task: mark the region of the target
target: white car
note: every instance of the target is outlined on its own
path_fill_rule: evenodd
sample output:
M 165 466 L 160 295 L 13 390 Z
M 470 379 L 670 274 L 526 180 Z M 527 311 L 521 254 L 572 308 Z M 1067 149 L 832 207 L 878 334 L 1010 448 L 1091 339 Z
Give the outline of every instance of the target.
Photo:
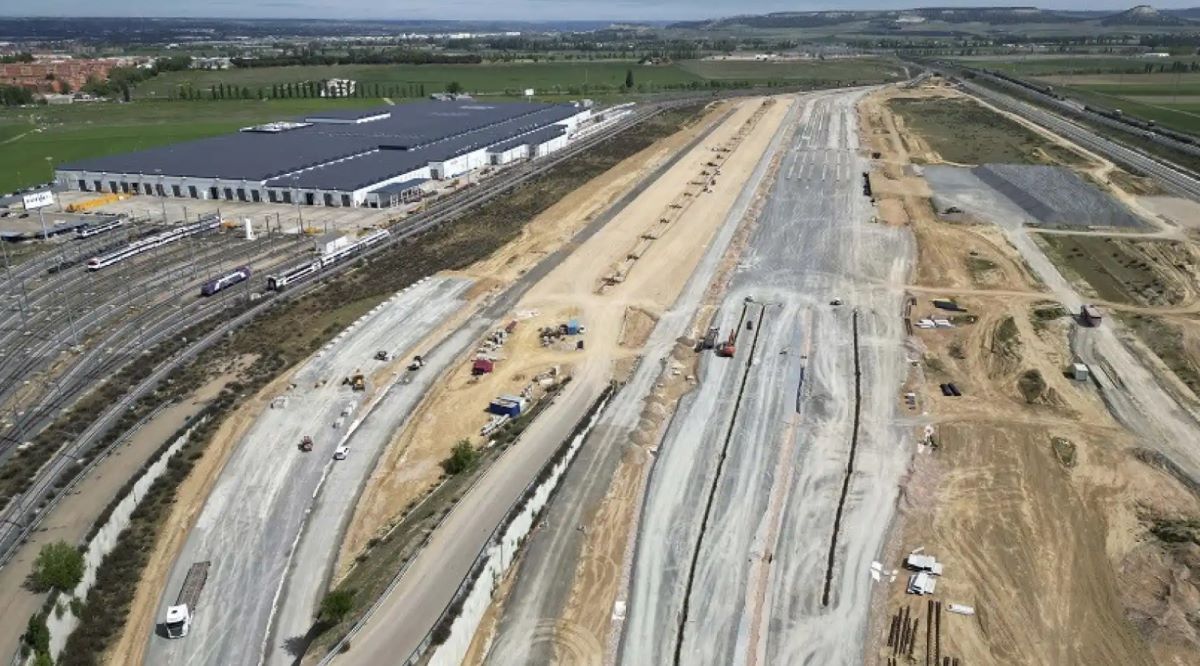
M 333 458 L 336 460 L 342 460 L 346 459 L 350 450 L 349 446 L 344 445 L 338 447 L 335 451 Z

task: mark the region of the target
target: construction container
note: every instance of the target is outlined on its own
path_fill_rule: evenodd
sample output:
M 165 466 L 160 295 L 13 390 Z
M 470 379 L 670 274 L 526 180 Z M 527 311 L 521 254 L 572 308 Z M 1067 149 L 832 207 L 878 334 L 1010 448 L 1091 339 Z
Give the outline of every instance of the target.
M 494 363 L 492 360 L 480 358 L 475 360 L 472 366 L 472 374 L 477 376 L 493 372 L 494 370 Z
M 496 398 L 489 403 L 487 410 L 489 413 L 501 416 L 507 416 L 511 418 L 515 418 L 519 416 L 522 408 L 520 403 L 502 398 Z
M 1090 369 L 1086 364 L 1080 363 L 1074 363 L 1071 367 L 1071 375 L 1074 380 L 1079 381 L 1088 381 L 1090 378 Z
M 566 333 L 569 335 L 578 335 L 580 332 L 580 322 L 576 319 L 572 319 L 567 322 L 566 328 Z
M 1100 311 L 1095 305 L 1084 305 L 1081 309 L 1080 320 L 1084 325 L 1090 327 L 1099 326 L 1102 320 L 1102 316 Z

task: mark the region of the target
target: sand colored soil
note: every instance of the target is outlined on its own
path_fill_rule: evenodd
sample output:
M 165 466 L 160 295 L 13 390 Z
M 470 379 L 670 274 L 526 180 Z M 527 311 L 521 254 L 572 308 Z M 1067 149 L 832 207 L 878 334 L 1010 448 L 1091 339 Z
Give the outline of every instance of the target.
M 619 216 L 586 241 L 554 271 L 531 289 L 510 315 L 517 328 L 501 350 L 496 372 L 477 378 L 470 376 L 470 358 L 464 358 L 418 407 L 409 423 L 392 441 L 364 490 L 339 557 L 338 571 L 344 573 L 369 540 L 394 525 L 404 511 L 428 493 L 441 476 L 440 464 L 456 441 L 464 438 L 481 445 L 486 403 L 497 395 L 518 392 L 538 375 L 557 367 L 561 376 L 612 377 L 615 366 L 637 352 L 629 343 L 648 334 L 650 322 L 675 298 L 738 192 L 738 183 L 746 179 L 766 142 L 757 128 L 729 158 L 720 184 L 702 196 L 706 205 L 693 207 L 660 235 L 625 282 L 600 294 L 595 287 L 677 195 L 703 170 L 715 146 L 729 141 L 764 102 L 756 99 L 718 105 L 703 122 L 641 153 L 636 161 L 618 167 L 556 205 L 528 226 L 534 231 L 465 274 L 516 277 L 536 259 L 557 248 L 637 180 L 731 108 L 736 110 L 713 133 L 646 189 Z M 543 348 L 538 329 L 557 326 L 576 316 L 586 326 L 585 349 L 577 351 L 573 337 Z M 776 127 L 783 117 L 783 105 L 773 105 L 756 126 Z
M 637 426 L 630 436 L 630 447 L 624 455 L 602 502 L 584 521 L 585 537 L 576 567 L 574 583 L 563 614 L 552 631 L 556 654 L 563 663 L 594 664 L 613 663 L 616 635 L 613 613 L 620 592 L 628 587 L 637 522 L 646 489 L 652 456 L 659 445 L 663 432 L 680 399 L 694 387 L 698 356 L 693 350 L 694 341 L 709 321 L 761 210 L 767 188 L 777 171 L 779 162 L 778 156 L 743 219 L 691 324 L 690 335 L 678 341 L 664 371 L 647 400 Z
M 912 317 L 955 316 L 955 329 L 915 330 L 910 358 L 919 359 L 904 390 L 917 394 L 913 418 L 932 427 L 933 438 L 919 449 L 902 485 L 899 516 L 882 563 L 885 570 L 900 569 L 895 583 L 878 585 L 867 664 L 885 664 L 894 651 L 886 645 L 891 615 L 906 606 L 922 621 L 914 654 L 919 664 L 925 656 L 925 599 L 904 594 L 907 574 L 900 565 L 907 552 L 920 546 L 946 565 L 934 599 L 973 606 L 976 616 L 942 615 L 941 655 L 960 658 L 965 664 L 1183 664 L 1197 648 L 1195 627 L 1180 619 L 1200 611 L 1200 583 L 1186 565 L 1194 552 L 1162 543 L 1149 529 L 1160 516 L 1200 516 L 1200 499 L 1171 475 L 1140 461 L 1135 438 L 1112 419 L 1099 396 L 1063 374 L 1072 359 L 1066 339 L 1074 322 L 1034 313 L 1054 306 L 1009 245 L 989 226 L 940 218 L 926 207 L 927 214 L 909 216 L 921 259 L 913 288 Z M 897 146 L 910 150 L 922 142 L 891 136 L 905 129 L 881 120 L 882 109 L 867 132 L 885 162 L 909 159 Z M 937 311 L 929 300 L 936 296 L 955 298 L 967 314 Z M 944 398 L 938 384 L 953 381 L 964 396 Z

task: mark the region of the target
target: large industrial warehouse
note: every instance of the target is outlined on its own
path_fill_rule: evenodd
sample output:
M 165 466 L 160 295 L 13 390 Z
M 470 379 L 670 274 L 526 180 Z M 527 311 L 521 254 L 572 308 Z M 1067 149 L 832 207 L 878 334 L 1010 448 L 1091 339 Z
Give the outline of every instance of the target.
M 158 195 L 168 197 L 328 206 L 388 207 L 411 199 L 425 180 L 452 178 L 486 165 L 498 165 L 546 155 L 565 146 L 570 135 L 592 114 L 584 104 L 486 103 L 473 100 L 432 101 L 360 110 L 338 110 L 293 120 L 244 128 L 237 133 L 142 151 L 63 164 L 55 173 L 59 186 L 71 190 Z

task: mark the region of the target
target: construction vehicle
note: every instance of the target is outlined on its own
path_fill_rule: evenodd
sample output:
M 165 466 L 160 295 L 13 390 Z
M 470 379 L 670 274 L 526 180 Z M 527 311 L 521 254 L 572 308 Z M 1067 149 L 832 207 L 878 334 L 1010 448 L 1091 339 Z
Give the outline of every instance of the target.
M 717 338 L 719 334 L 719 329 L 716 327 L 710 327 L 702 340 L 700 348 L 701 350 L 714 349 L 716 345 Z
M 379 350 L 375 355 L 375 359 L 381 361 L 389 361 L 390 357 L 389 353 L 385 350 Z
M 299 444 L 299 450 L 303 452 L 312 452 L 314 444 L 312 438 L 306 434 L 302 438 Z
M 423 357 L 420 355 L 416 355 L 408 366 L 407 369 L 412 372 L 416 371 L 423 367 L 424 363 Z
M 168 607 L 163 627 L 168 638 L 183 638 L 189 633 L 191 623 L 194 618 L 200 594 L 206 582 L 211 562 L 205 561 L 192 564 L 184 580 L 175 604 Z
M 734 356 L 736 352 L 736 343 L 737 329 L 736 327 L 731 330 L 728 338 L 717 347 L 716 352 L 716 356 L 729 358 Z
M 355 374 L 344 379 L 343 385 L 350 385 L 353 391 L 365 391 L 365 376 L 360 372 Z

